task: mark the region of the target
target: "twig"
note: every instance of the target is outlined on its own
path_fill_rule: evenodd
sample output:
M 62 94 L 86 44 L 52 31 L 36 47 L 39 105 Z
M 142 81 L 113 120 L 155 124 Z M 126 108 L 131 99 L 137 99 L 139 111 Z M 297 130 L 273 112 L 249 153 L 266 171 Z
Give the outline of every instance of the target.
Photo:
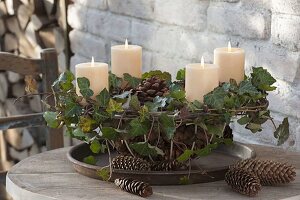
M 277 127 L 273 119 L 274 118 L 270 118 L 270 120 L 272 123 L 276 131 Z
M 128 150 L 133 157 L 135 157 L 135 156 L 129 146 L 126 140 L 123 140 Z
M 170 155 L 169 159 L 172 160 L 173 152 L 173 140 L 171 140 L 170 154 Z
M 43 95 L 48 94 L 53 95 L 53 94 L 48 92 L 44 92 L 44 93 L 28 94 L 18 97 L 14 100 L 14 104 L 22 98 L 33 96 L 39 95 Z

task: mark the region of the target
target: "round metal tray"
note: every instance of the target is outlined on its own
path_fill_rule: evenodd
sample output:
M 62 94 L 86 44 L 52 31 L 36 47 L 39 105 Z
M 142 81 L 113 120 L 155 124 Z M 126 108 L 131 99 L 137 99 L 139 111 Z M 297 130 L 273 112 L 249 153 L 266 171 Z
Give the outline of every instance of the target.
M 232 145 L 222 145 L 217 149 L 213 151 L 211 155 L 192 160 L 191 171 L 171 171 L 167 172 L 153 171 L 141 171 L 113 170 L 111 181 L 121 177 L 128 177 L 147 182 L 153 185 L 175 185 L 182 184 L 182 178 L 189 175 L 189 183 L 202 183 L 223 180 L 226 172 L 229 166 L 239 160 L 251 158 L 255 158 L 255 153 L 253 149 L 243 144 L 234 142 Z M 102 179 L 95 173 L 103 167 L 109 165 L 108 154 L 94 155 L 97 161 L 97 165 L 90 165 L 83 162 L 82 160 L 86 157 L 93 154 L 90 150 L 87 144 L 83 143 L 71 148 L 67 155 L 68 158 L 72 163 L 75 170 L 82 175 L 97 179 Z M 112 157 L 116 156 L 116 153 L 112 153 Z

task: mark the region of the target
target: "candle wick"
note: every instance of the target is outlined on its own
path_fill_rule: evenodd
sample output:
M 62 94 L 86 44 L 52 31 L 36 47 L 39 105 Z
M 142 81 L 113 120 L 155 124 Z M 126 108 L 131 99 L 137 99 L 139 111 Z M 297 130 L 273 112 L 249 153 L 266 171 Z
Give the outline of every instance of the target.
M 128 40 L 126 38 L 125 43 L 125 49 L 128 49 Z
M 228 51 L 231 52 L 232 50 L 231 46 L 231 42 L 229 40 L 228 45 Z
M 204 57 L 202 55 L 201 60 L 201 66 L 203 69 L 205 65 L 204 62 Z
M 94 67 L 94 57 L 92 55 L 91 67 Z

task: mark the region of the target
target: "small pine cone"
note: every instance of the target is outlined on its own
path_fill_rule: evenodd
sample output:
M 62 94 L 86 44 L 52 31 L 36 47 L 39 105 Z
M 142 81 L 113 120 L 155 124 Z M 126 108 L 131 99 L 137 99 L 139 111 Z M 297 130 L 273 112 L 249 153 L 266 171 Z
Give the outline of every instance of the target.
M 112 164 L 112 168 L 115 169 L 132 170 L 144 171 L 148 171 L 150 168 L 150 164 L 146 161 L 140 158 L 136 158 L 136 157 L 120 155 L 114 158 L 113 157 Z
M 284 184 L 289 183 L 295 180 L 296 172 L 294 167 L 285 163 L 282 163 L 268 160 L 250 159 L 246 159 L 248 160 L 241 161 L 235 164 L 234 167 L 237 167 L 242 168 L 257 175 L 262 185 L 271 185 Z
M 136 89 L 137 94 L 139 101 L 143 103 L 147 101 L 153 101 L 153 99 L 157 96 L 162 96 L 169 91 L 169 89 L 165 80 L 163 80 L 155 76 L 153 76 L 153 77 L 145 79 Z
M 114 183 L 123 190 L 130 193 L 138 195 L 142 197 L 147 197 L 153 194 L 152 187 L 147 183 L 140 181 L 135 180 L 128 178 L 118 178 L 120 179 L 115 179 Z
M 184 164 L 179 162 L 176 160 L 168 161 L 170 160 L 164 160 L 166 161 L 162 161 L 156 162 L 152 164 L 151 165 L 151 170 L 154 171 L 174 171 L 188 168 Z
M 260 190 L 261 190 L 261 186 L 260 181 L 256 175 L 243 169 L 237 168 L 230 168 L 225 175 L 225 180 L 228 185 L 232 187 L 233 191 L 234 189 L 235 191 L 245 195 L 252 196 L 250 197 L 257 195 Z

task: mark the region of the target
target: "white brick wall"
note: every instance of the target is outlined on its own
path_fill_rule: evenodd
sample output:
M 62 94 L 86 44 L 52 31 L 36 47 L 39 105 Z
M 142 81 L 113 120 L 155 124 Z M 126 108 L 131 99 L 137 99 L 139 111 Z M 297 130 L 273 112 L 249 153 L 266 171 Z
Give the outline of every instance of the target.
M 152 69 L 158 69 L 171 72 L 174 76 L 176 71 L 191 62 L 199 62 L 203 54 L 207 62 L 212 62 L 214 48 L 227 45 L 228 40 L 235 46 L 243 47 L 246 52 L 246 70 L 248 74 L 252 66 L 262 66 L 266 68 L 279 80 L 277 84 L 278 90 L 270 94 L 269 99 L 271 103 L 270 108 L 278 122 L 285 116 L 289 116 L 291 125 L 291 136 L 289 141 L 282 147 L 300 151 L 300 0 L 294 0 L 96 0 L 74 0 L 74 4 L 69 6 L 68 15 L 68 22 L 74 30 L 70 33 L 71 47 L 74 55 L 71 59 L 71 70 L 75 64 L 89 61 L 93 55 L 97 61 L 110 62 L 110 46 L 116 44 L 123 43 L 126 37 L 132 43 L 143 46 L 143 70 L 148 71 Z M 236 139 L 243 141 L 272 145 L 276 144 L 272 134 L 272 129 L 268 124 L 265 131 L 254 136 L 235 124 Z

